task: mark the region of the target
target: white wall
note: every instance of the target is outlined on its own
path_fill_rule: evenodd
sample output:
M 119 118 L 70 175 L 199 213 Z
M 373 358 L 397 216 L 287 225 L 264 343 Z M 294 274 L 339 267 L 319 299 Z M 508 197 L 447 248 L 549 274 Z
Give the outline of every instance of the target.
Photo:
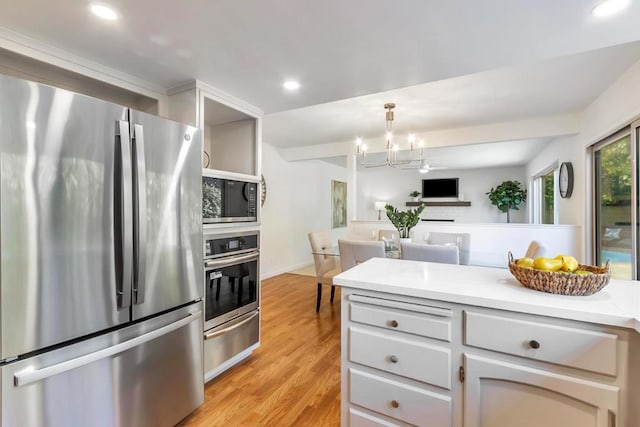
M 558 224 L 570 224 L 583 226 L 585 221 L 585 199 L 586 195 L 584 173 L 585 175 L 585 158 L 586 152 L 580 141 L 579 136 L 570 136 L 557 138 L 550 143 L 534 158 L 526 165 L 526 174 L 529 184 L 531 184 L 531 177 L 537 175 L 544 170 L 553 165 L 557 167 L 563 162 L 571 162 L 574 170 L 574 186 L 571 198 L 559 198 L 558 203 Z
M 527 165 L 527 176 L 537 173 L 540 167 L 553 161 L 571 161 L 574 169 L 574 190 L 571 199 L 562 199 L 559 203 L 559 219 L 561 224 L 572 224 L 582 226 L 585 245 L 586 262 L 591 262 L 592 252 L 591 244 L 592 238 L 592 220 L 590 216 L 593 190 L 591 182 L 592 177 L 589 159 L 589 146 L 605 138 L 640 117 L 640 97 L 636 95 L 640 92 L 640 61 L 634 64 L 588 106 L 582 113 L 580 128 L 580 133 L 575 136 L 556 139 Z
M 485 193 L 505 180 L 518 180 L 526 187 L 526 175 L 525 166 L 500 168 L 432 171 L 424 175 L 415 170 L 407 170 L 388 168 L 381 168 L 358 170 L 357 175 L 358 192 L 357 197 L 357 219 L 362 220 L 377 220 L 377 213 L 374 209 L 375 200 L 386 201 L 400 209 L 406 209 L 405 203 L 412 199 L 407 195 L 414 190 L 421 191 L 422 178 L 459 178 L 459 193 L 464 193 L 464 199 L 471 202 L 471 207 L 426 207 L 421 217 L 431 219 L 452 219 L 456 222 L 467 223 L 477 223 L 506 222 L 506 214 L 499 211 L 489 200 Z M 526 222 L 526 204 L 522 204 L 519 211 L 510 211 L 511 222 L 519 223 Z M 432 199 L 436 200 L 456 200 L 454 199 Z
M 265 278 L 313 263 L 307 234 L 312 231 L 330 230 L 335 240 L 346 232 L 346 228 L 331 230 L 331 185 L 331 180 L 347 181 L 347 169 L 319 160 L 288 162 L 283 160 L 276 149 L 267 143 L 263 143 L 262 168 L 267 187 L 266 200 L 261 212 L 261 276 Z

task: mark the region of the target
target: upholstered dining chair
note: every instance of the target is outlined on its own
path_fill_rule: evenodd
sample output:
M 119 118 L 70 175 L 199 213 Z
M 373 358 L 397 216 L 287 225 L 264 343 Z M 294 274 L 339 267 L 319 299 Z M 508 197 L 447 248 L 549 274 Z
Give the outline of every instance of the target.
M 435 245 L 454 245 L 458 247 L 459 251 L 459 263 L 463 265 L 469 265 L 471 234 L 469 233 L 457 233 L 435 232 L 430 232 L 428 241 L 427 243 Z
M 341 272 L 340 267 L 336 265 L 336 256 L 328 255 L 317 254 L 324 249 L 331 248 L 332 242 L 328 232 L 320 231 L 322 232 L 310 232 L 308 235 L 313 254 L 317 281 L 317 291 L 316 312 L 319 312 L 322 295 L 322 285 L 331 285 L 331 291 L 330 302 L 333 304 L 335 292 L 335 286 L 333 283 L 333 277 Z
M 380 241 L 372 241 L 350 240 L 339 239 L 338 241 L 342 270 L 343 272 L 371 258 L 376 257 L 385 258 L 385 253 L 384 242 Z
M 459 264 L 459 248 L 454 245 L 441 245 L 417 243 L 401 242 L 401 253 L 403 259 L 421 261 L 454 264 Z

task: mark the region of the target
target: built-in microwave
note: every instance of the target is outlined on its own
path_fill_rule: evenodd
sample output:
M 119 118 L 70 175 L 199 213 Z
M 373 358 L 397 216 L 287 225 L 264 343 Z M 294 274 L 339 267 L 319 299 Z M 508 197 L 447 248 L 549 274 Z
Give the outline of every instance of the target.
M 248 181 L 209 176 L 203 176 L 202 181 L 202 187 L 203 201 L 202 205 L 203 215 L 203 221 L 205 224 L 239 222 L 257 222 L 258 196 L 258 183 Z

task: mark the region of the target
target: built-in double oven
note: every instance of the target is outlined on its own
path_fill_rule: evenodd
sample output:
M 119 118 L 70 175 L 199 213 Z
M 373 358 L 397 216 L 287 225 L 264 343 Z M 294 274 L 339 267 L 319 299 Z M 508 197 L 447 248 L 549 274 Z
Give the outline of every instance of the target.
M 204 332 L 205 346 L 205 381 L 210 379 L 234 363 L 234 358 L 249 350 L 259 342 L 260 316 L 259 231 L 242 231 L 244 232 L 210 233 L 204 235 L 205 252 L 204 263 L 205 290 L 204 294 L 205 324 Z

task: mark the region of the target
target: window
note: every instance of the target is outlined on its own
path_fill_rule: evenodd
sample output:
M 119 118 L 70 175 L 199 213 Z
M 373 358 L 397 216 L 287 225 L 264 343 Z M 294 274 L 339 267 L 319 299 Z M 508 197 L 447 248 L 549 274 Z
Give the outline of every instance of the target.
M 593 234 L 595 238 L 595 260 L 598 265 L 603 265 L 609 260 L 613 278 L 632 280 L 638 277 L 638 264 L 635 257 L 637 250 L 637 228 L 636 223 L 633 219 L 638 216 L 634 207 L 636 203 L 635 190 L 637 186 L 637 176 L 633 167 L 633 160 L 636 156 L 638 140 L 636 136 L 632 134 L 631 128 L 628 128 L 595 145 L 592 150 L 594 173 L 594 185 L 595 229 Z
M 557 214 L 556 191 L 557 173 L 558 169 L 557 165 L 553 165 L 540 173 L 534 177 L 532 185 L 533 189 L 533 223 L 538 224 L 553 224 L 557 223 Z

